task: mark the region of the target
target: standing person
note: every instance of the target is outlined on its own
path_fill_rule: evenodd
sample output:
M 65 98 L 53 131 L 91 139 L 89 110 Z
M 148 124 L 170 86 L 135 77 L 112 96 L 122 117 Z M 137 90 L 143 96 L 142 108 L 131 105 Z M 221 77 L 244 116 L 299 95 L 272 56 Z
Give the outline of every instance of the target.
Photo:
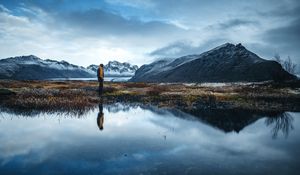
M 104 76 L 104 71 L 103 64 L 100 64 L 98 70 L 97 69 L 97 74 L 99 85 L 99 96 L 102 96 L 103 92 L 103 88 Z

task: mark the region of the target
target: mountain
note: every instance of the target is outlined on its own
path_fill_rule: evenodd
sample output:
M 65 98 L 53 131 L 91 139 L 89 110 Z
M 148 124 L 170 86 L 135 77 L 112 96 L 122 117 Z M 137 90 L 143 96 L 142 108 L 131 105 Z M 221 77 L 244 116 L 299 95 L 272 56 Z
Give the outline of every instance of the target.
M 99 65 L 91 65 L 86 68 L 79 66 L 71 64 L 65 61 L 57 61 L 48 59 L 46 60 L 41 59 L 33 55 L 27 56 L 21 56 L 8 58 L 0 60 L 0 79 L 14 79 L 25 80 L 40 79 L 63 78 L 96 78 L 96 72 Z M 104 67 L 106 77 L 114 76 L 123 77 L 129 77 L 133 76 L 135 72 L 138 68 L 138 66 L 127 63 L 121 63 L 117 61 L 111 61 L 106 65 Z
M 274 80 L 279 81 L 284 80 L 295 79 L 295 76 L 290 74 L 283 69 L 280 64 L 275 61 L 267 60 L 261 58 L 244 47 L 240 44 L 235 45 L 233 44 L 227 43 L 198 55 L 191 55 L 185 56 L 172 60 L 160 60 L 147 65 L 141 66 L 130 80 L 134 82 L 230 82 L 249 81 L 254 82 L 259 81 Z
M 104 65 L 104 72 L 105 76 L 110 76 L 108 77 L 115 76 L 120 76 L 124 77 L 126 76 L 128 77 L 132 77 L 135 73 L 138 68 L 138 66 L 136 65 L 132 65 L 128 63 L 121 63 L 117 61 L 109 61 L 108 64 Z M 97 70 L 99 66 L 94 64 L 87 67 L 87 68 L 96 74 Z
M 48 60 L 43 60 L 33 55 L 23 56 L 13 57 L 5 59 L 0 59 L 0 79 L 28 79 L 26 80 L 34 79 L 38 79 L 61 78 L 87 78 L 94 77 L 93 73 L 85 68 L 75 65 L 69 63 L 65 61 L 57 61 L 46 59 Z

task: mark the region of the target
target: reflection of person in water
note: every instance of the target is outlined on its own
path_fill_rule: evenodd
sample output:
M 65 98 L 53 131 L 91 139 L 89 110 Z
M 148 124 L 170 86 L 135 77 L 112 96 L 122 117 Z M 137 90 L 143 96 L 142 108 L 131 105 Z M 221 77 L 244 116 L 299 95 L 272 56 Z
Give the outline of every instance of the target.
M 101 101 L 99 104 L 99 110 L 97 120 L 97 124 L 100 130 L 103 130 L 104 118 L 103 108 L 103 104 Z

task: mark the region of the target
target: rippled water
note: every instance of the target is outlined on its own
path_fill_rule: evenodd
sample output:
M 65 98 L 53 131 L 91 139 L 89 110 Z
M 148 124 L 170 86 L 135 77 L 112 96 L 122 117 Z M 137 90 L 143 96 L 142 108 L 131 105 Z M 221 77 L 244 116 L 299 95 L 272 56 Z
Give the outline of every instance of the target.
M 23 116 L 19 114 L 0 112 L 0 174 L 298 174 L 300 162 L 300 113 L 292 113 L 288 112 L 279 114 L 259 114 L 243 111 L 192 111 L 184 112 L 173 109 L 160 109 L 155 107 L 138 105 L 130 106 L 116 104 L 97 108 L 79 117 L 62 114 L 37 114 L 30 116 Z

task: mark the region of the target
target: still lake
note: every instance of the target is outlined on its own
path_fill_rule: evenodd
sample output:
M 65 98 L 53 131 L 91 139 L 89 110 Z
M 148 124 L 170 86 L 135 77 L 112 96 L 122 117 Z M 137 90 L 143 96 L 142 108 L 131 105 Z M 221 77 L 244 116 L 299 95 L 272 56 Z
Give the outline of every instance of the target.
M 298 174 L 300 170 L 300 113 L 287 112 L 270 116 L 242 111 L 232 111 L 227 113 L 223 111 L 202 111 L 184 112 L 174 109 L 163 109 L 152 106 L 115 104 L 113 105 L 102 105 L 80 116 L 60 113 L 38 113 L 25 114 L 8 111 L 0 113 L 0 174 L 145 174 L 261 174 Z

